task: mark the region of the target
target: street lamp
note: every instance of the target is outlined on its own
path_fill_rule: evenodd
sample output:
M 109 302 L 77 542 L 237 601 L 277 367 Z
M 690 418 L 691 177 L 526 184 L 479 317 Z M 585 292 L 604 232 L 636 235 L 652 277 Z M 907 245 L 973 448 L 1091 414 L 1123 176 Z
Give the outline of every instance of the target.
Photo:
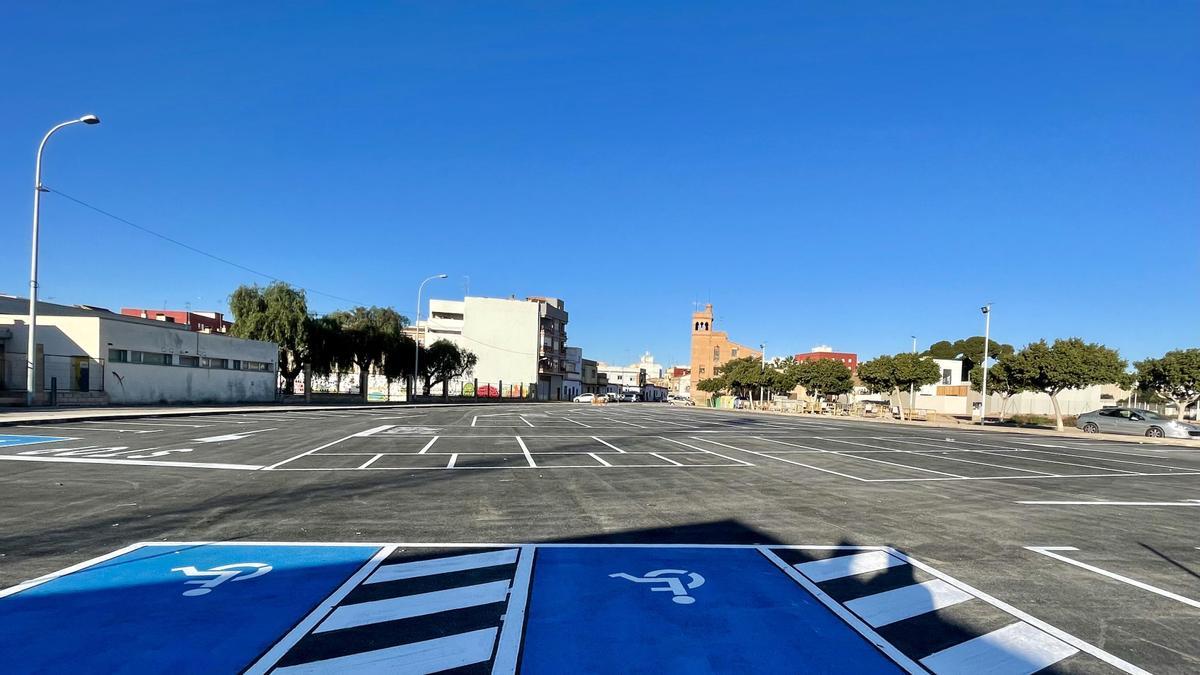
M 94 125 L 101 122 L 96 115 L 89 114 L 77 119 L 60 123 L 49 130 L 43 138 L 38 148 L 36 158 L 31 257 L 31 268 L 27 357 L 27 390 L 26 403 L 30 408 L 34 403 L 35 372 L 36 358 L 36 336 L 38 272 L 38 248 L 40 205 L 40 194 L 44 189 L 41 181 L 43 152 L 47 142 L 52 135 L 64 127 L 79 123 Z
M 419 372 L 419 349 L 420 345 L 418 339 L 419 331 L 418 327 L 421 310 L 421 299 L 424 285 L 429 281 L 436 279 L 443 279 L 447 278 L 448 274 L 437 274 L 424 279 L 419 286 L 417 297 L 417 305 L 415 317 L 414 332 L 414 363 L 413 388 L 415 391 Z
M 765 349 L 766 343 L 764 342 L 760 344 L 761 357 L 760 362 L 760 401 L 759 399 L 760 408 L 765 409 L 765 395 L 764 386 L 761 382 L 765 373 L 765 364 L 766 354 Z
M 915 389 L 913 383 L 910 383 L 910 402 L 909 409 L 912 410 L 915 408 Z M 915 355 L 917 351 L 916 336 L 910 336 L 912 339 L 912 353 Z
M 980 420 L 981 426 L 986 424 L 987 385 L 988 369 L 987 363 L 990 333 L 990 303 L 980 308 L 985 317 L 985 341 L 982 368 L 983 369 L 981 391 L 981 416 Z

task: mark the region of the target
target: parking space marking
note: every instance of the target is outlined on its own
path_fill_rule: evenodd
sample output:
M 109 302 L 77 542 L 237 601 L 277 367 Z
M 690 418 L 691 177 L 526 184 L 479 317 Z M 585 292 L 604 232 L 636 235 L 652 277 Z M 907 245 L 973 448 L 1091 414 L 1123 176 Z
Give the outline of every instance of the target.
M 371 458 L 358 467 L 358 469 L 366 469 L 370 467 L 374 463 L 383 457 L 384 457 L 384 454 L 380 453 L 375 455 Z
M 935 673 L 954 673 L 985 672 L 997 675 L 1022 675 L 1043 669 L 1077 653 L 1077 649 L 1027 624 L 1018 622 L 923 658 L 920 663 Z
M 1125 576 L 1114 573 L 1092 565 L 1075 560 L 1059 553 L 1059 551 L 1079 551 L 1078 547 L 1062 546 L 1043 546 L 1041 547 L 1025 547 L 1026 549 L 1118 581 L 1176 601 L 1195 608 L 1200 609 L 1200 602 Z
M 520 436 L 515 436 L 516 440 L 520 447 L 530 468 L 537 468 L 537 465 L 524 441 Z
M 598 462 L 603 466 L 608 467 L 614 466 L 602 458 L 602 457 L 595 453 L 586 453 Z
M 438 436 L 433 436 L 421 449 L 417 454 L 426 454 L 429 450 L 440 437 Z
M 1094 506 L 1164 506 L 1173 507 L 1177 506 L 1194 507 L 1200 507 L 1200 500 L 1185 500 L 1176 502 L 1132 501 L 1017 501 L 1013 503 L 1028 505 L 1071 505 Z
M 518 415 L 519 419 L 523 422 L 529 427 L 534 427 L 534 425 L 522 415 Z
M 1076 463 L 1029 456 L 1033 453 L 1042 451 L 1030 451 L 1016 449 L 1011 453 L 1006 453 L 976 450 L 957 450 L 958 452 L 975 453 L 1005 457 L 1011 456 L 1015 453 L 1021 453 L 1018 458 L 1025 461 L 1049 463 L 1086 468 L 1109 472 L 1114 472 L 1137 475 L 1135 472 L 1093 465 Z M 944 447 L 931 444 L 901 439 L 892 439 L 898 442 L 916 444 L 934 447 Z M 999 446 L 985 446 L 989 447 L 1001 447 Z
M 119 424 L 139 426 L 154 426 L 173 427 L 196 428 L 202 428 L 212 426 L 211 424 L 189 424 L 173 423 L 151 422 L 138 422 L 123 420 Z M 87 424 L 104 424 L 107 422 L 99 421 L 83 421 Z
M 259 465 L 249 465 L 235 464 L 168 461 L 136 459 L 106 459 L 83 457 L 14 456 L 8 456 L 0 455 L 0 460 L 9 461 L 28 461 L 35 462 L 99 464 L 191 468 L 238 470 L 247 470 L 254 471 L 264 469 Z
M 619 453 L 625 453 L 626 451 L 616 446 L 611 443 L 600 438 L 595 436 L 589 438 L 591 438 L 612 449 Z

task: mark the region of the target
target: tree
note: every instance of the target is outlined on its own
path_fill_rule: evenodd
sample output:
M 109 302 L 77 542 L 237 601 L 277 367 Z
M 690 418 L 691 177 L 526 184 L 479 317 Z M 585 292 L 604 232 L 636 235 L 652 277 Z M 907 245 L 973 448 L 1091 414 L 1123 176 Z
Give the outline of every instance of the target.
M 818 399 L 823 395 L 830 395 L 835 396 L 853 391 L 853 377 L 851 371 L 843 362 L 830 359 L 814 359 L 805 362 L 801 362 L 796 370 L 796 383 L 803 387 L 814 398 Z
M 462 376 L 472 370 L 477 364 L 478 359 L 475 354 L 447 340 L 441 338 L 422 351 L 420 362 L 424 384 L 424 394 L 428 395 L 433 385 L 441 383 L 447 383 L 453 378 Z M 443 397 L 447 396 L 445 386 L 443 392 Z
M 1063 390 L 1079 388 L 1108 383 L 1121 383 L 1128 379 L 1124 372 L 1126 365 L 1116 351 L 1096 343 L 1086 343 L 1080 338 L 1057 339 L 1051 346 L 1043 340 L 1027 345 L 1007 361 L 1008 373 L 1015 385 L 1025 389 L 1047 393 L 1051 398 L 1056 420 L 1056 430 L 1063 431 L 1062 415 L 1057 397 Z
M 763 365 L 760 359 L 753 357 L 745 357 L 728 361 L 714 370 L 723 379 L 726 389 L 739 396 L 745 396 L 766 385 L 768 381 Z
M 230 332 L 236 337 L 277 343 L 279 349 L 278 370 L 284 381 L 285 393 L 293 393 L 295 380 L 302 370 L 309 357 L 308 351 L 309 347 L 307 323 L 309 319 L 304 291 L 296 289 L 283 282 L 274 282 L 265 288 L 254 285 L 241 285 L 231 294 L 229 303 L 234 322 Z
M 695 385 L 696 389 L 712 394 L 719 394 L 723 392 L 728 388 L 724 378 L 718 375 L 714 377 L 702 380 Z
M 985 336 L 973 336 L 952 342 L 944 340 L 933 343 L 922 355 L 938 359 L 963 359 L 966 370 L 970 371 L 983 362 Z M 1015 350 L 1012 345 L 989 339 L 988 344 L 988 357 L 996 360 L 1002 356 L 1014 354 Z
M 1009 370 L 1010 366 L 1009 362 L 1013 355 L 1009 354 L 1000 357 L 988 370 L 988 392 L 999 395 L 1003 401 L 999 412 L 1001 421 L 1003 419 L 1007 405 L 1012 396 L 1026 389 L 1014 380 Z M 982 366 L 977 366 L 970 371 L 969 376 L 972 389 L 976 391 L 982 391 L 982 377 L 983 371 Z
M 368 376 L 372 366 L 382 370 L 385 353 L 395 340 L 402 336 L 402 329 L 408 324 L 408 320 L 393 309 L 373 306 L 368 308 L 359 306 L 350 311 L 338 311 L 330 315 L 337 323 L 341 330 L 344 341 L 340 346 L 339 352 L 344 358 L 348 357 L 359 370 L 360 393 L 364 402 L 368 400 Z
M 1193 348 L 1167 352 L 1163 357 L 1136 362 L 1138 388 L 1153 393 L 1172 402 L 1177 408 L 1177 419 L 1183 420 L 1186 408 L 1194 402 L 1200 402 L 1200 349 Z
M 858 378 L 873 392 L 894 394 L 895 400 L 899 401 L 901 420 L 906 419 L 901 390 L 910 386 L 919 387 L 939 381 L 941 376 L 937 366 L 929 357 L 906 353 L 891 356 L 884 355 L 858 365 Z

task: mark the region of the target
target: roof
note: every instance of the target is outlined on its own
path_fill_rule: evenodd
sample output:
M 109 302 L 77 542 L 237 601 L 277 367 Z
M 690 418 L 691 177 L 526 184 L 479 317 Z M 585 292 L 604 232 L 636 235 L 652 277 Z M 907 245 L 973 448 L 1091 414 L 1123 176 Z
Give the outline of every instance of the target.
M 168 329 L 188 331 L 189 327 L 185 324 L 179 324 L 119 314 L 104 308 L 86 305 L 63 305 L 39 301 L 37 305 L 38 316 L 49 316 L 93 318 L 143 324 Z M 0 294 L 0 315 L 28 316 L 29 299 L 10 295 Z

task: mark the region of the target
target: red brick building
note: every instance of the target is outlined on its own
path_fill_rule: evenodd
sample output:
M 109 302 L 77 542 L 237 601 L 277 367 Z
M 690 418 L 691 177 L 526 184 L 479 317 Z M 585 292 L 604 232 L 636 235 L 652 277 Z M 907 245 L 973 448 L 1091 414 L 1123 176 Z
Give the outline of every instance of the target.
M 828 359 L 841 361 L 850 369 L 852 373 L 856 373 L 858 363 L 856 354 L 852 353 L 835 352 L 826 348 L 816 347 L 810 353 L 798 354 L 794 357 L 796 361 L 804 361 L 822 359 Z
M 227 333 L 233 324 L 223 319 L 223 314 L 219 312 L 195 312 L 188 310 L 177 310 L 130 308 L 123 307 L 119 312 L 123 315 L 186 325 L 191 330 L 196 332 L 217 333 Z

